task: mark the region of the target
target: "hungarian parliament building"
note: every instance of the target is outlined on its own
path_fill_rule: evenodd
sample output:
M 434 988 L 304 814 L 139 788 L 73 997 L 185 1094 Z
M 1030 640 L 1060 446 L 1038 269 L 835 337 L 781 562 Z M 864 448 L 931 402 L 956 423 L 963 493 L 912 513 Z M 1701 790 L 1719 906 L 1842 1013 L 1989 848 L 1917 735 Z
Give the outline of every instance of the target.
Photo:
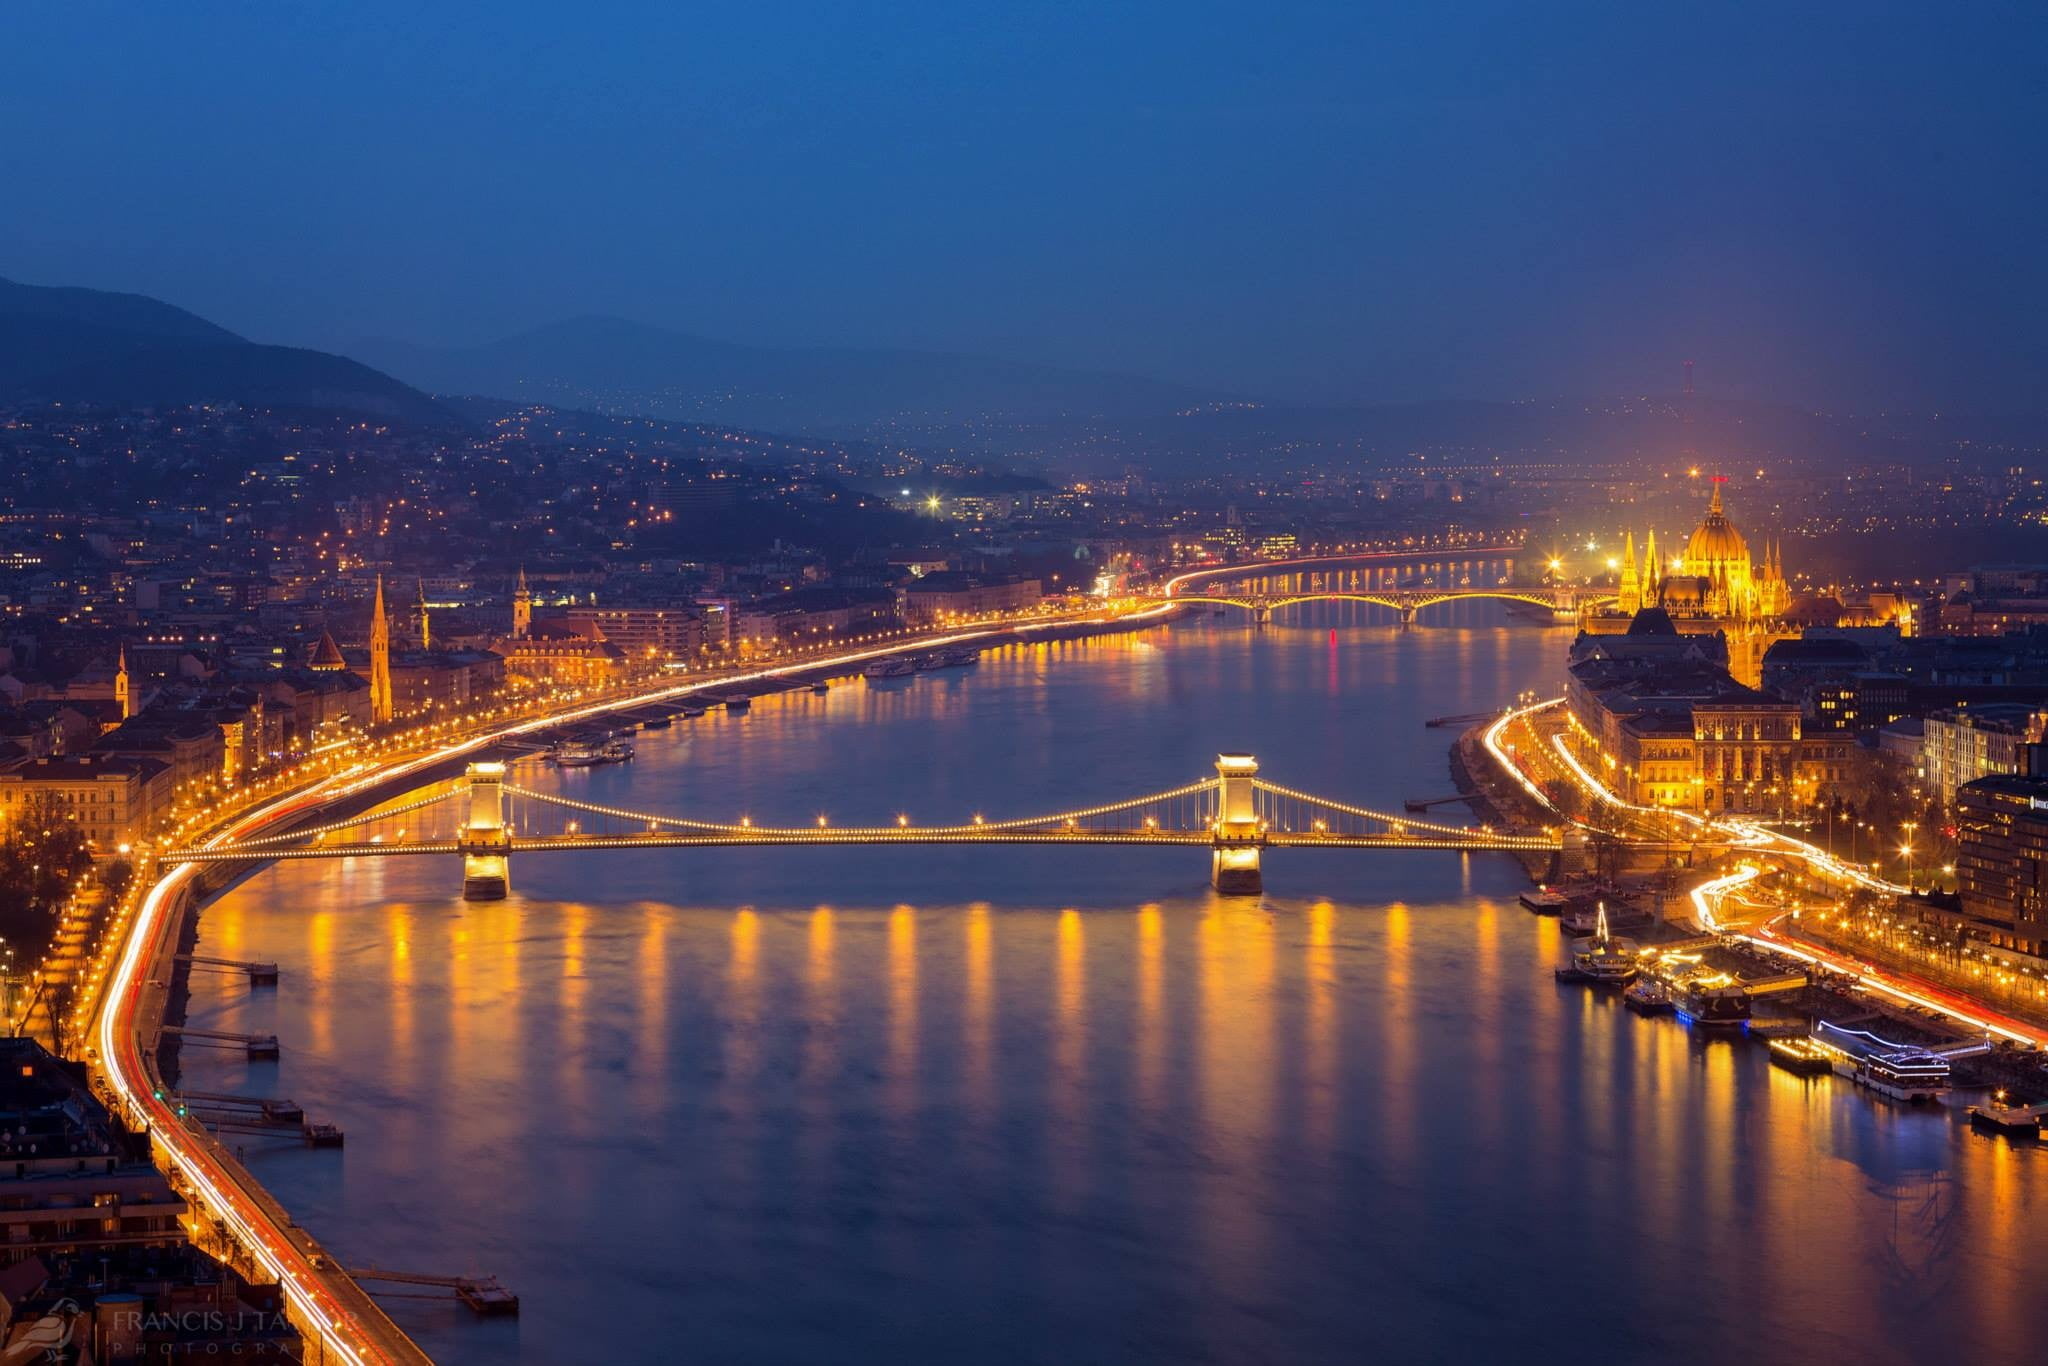
M 1807 728 L 1798 702 L 1760 690 L 1766 651 L 1816 628 L 1891 626 L 1910 632 L 1910 609 L 1899 599 L 1879 594 L 1850 607 L 1830 594 L 1793 595 L 1775 544 L 1758 560 L 1726 511 L 1718 478 L 1706 514 L 1677 557 L 1662 560 L 1651 532 L 1639 561 L 1632 533 L 1619 569 L 1616 597 L 1584 614 L 1571 653 L 1567 696 L 1573 728 L 1587 756 L 1629 801 L 1703 811 L 1781 812 L 1809 805 L 1846 781 L 1855 741 L 1847 732 Z

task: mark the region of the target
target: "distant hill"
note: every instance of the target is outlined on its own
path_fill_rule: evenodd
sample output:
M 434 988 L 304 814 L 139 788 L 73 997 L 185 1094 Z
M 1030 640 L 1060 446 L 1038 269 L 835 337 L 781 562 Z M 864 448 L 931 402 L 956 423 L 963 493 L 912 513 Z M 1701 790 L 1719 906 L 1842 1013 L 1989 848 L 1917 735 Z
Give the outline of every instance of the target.
M 249 406 L 348 412 L 430 425 L 454 425 L 455 415 L 415 389 L 355 361 L 329 353 L 253 343 L 194 314 L 145 296 L 80 288 L 31 286 L 0 278 L 0 400 L 147 406 L 234 402 Z
M 616 318 L 586 316 L 475 347 L 443 350 L 387 339 L 363 340 L 351 349 L 392 373 L 431 391 L 783 431 L 866 432 L 893 424 L 940 425 L 993 417 L 1029 420 L 1160 417 L 1220 396 L 1142 377 L 1069 370 L 959 354 L 842 348 L 778 349 L 731 344 Z

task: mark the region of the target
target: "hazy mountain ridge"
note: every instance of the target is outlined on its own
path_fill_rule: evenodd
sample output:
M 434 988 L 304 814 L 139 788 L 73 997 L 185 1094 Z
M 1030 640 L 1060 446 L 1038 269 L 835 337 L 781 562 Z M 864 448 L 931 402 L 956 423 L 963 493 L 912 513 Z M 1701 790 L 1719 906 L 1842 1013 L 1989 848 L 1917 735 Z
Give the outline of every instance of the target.
M 619 318 L 583 316 L 470 348 L 432 348 L 386 338 L 366 339 L 350 348 L 384 369 L 433 392 L 470 394 L 737 426 L 833 433 L 861 432 L 890 421 L 968 422 L 996 415 L 1037 421 L 1063 416 L 1133 417 L 1164 414 L 1223 397 L 1197 388 L 1141 377 L 1066 369 L 957 353 L 845 348 L 768 348 L 729 343 Z
M 452 425 L 456 417 L 423 393 L 354 360 L 320 351 L 255 343 L 186 310 L 146 296 L 80 288 L 36 286 L 0 279 L 0 399 L 104 405 L 167 406 L 232 402 L 253 406 L 344 411 L 431 425 Z

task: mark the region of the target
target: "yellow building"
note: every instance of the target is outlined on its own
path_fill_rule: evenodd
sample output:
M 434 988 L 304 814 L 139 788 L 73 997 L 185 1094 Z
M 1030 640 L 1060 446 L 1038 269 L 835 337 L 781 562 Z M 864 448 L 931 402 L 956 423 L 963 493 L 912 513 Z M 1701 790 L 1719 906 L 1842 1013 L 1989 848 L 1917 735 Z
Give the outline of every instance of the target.
M 1637 561 L 1633 532 L 1627 536 L 1614 604 L 1593 609 L 1582 619 L 1582 629 L 1595 636 L 1624 633 L 1640 610 L 1661 607 L 1681 635 L 1724 634 L 1727 644 L 1729 673 L 1744 685 L 1759 685 L 1763 652 L 1775 641 L 1799 636 L 1799 627 L 1785 619 L 1791 598 L 1777 548 L 1769 547 L 1760 562 L 1753 557 L 1748 542 L 1726 513 L 1722 493 L 1723 477 L 1715 477 L 1709 508 L 1680 555 L 1667 564 L 1659 558 L 1654 530 L 1649 533 L 1642 561 Z

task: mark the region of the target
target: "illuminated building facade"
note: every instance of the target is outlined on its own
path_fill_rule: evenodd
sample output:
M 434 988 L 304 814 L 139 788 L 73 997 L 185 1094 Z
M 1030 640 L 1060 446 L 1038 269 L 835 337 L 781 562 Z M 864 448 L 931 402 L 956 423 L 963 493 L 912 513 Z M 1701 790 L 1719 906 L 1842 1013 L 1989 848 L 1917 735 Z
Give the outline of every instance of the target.
M 1790 596 L 1779 553 L 1773 545 L 1759 562 L 1753 558 L 1748 542 L 1726 513 L 1722 492 L 1723 478 L 1715 477 L 1709 509 L 1679 555 L 1667 563 L 1660 558 L 1653 529 L 1647 537 L 1644 556 L 1638 561 L 1633 533 L 1627 535 L 1614 606 L 1586 615 L 1581 626 L 1592 634 L 1624 633 L 1640 610 L 1661 608 L 1681 635 L 1721 634 L 1726 638 L 1729 671 L 1738 682 L 1754 688 L 1760 681 L 1762 656 L 1774 641 L 1798 637 L 1799 627 L 1786 620 Z

